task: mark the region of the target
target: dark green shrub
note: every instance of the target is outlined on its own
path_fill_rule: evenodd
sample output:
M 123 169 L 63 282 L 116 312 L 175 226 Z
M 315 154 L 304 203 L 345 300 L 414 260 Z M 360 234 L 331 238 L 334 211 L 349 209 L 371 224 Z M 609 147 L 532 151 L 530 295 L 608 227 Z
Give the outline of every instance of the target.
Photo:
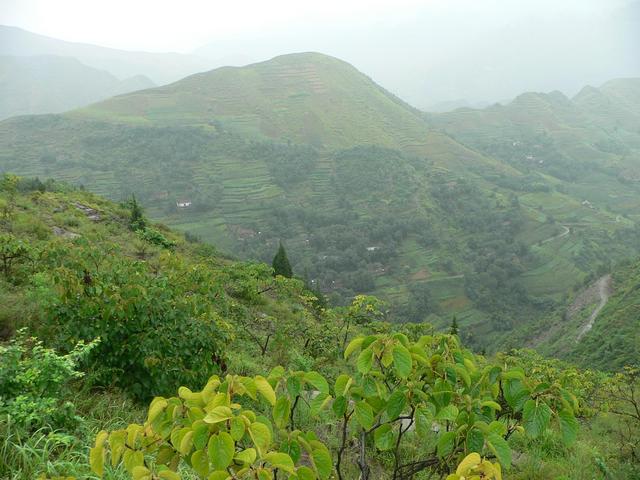
M 68 348 L 80 339 L 85 340 L 100 336 L 101 341 L 88 360 L 94 381 L 102 385 L 117 385 L 139 399 L 146 399 L 150 396 L 170 392 L 182 384 L 197 385 L 218 371 L 223 356 L 223 346 L 229 341 L 229 328 L 213 307 L 217 300 L 221 288 L 207 268 L 185 264 L 181 259 L 170 256 L 159 258 L 161 271 L 157 271 L 158 265 L 151 266 L 145 262 L 101 254 L 94 260 L 99 269 L 89 263 L 83 263 L 90 253 L 84 253 L 77 265 L 69 264 L 57 269 L 53 279 L 55 289 L 45 308 L 49 319 L 48 331 L 61 347 Z

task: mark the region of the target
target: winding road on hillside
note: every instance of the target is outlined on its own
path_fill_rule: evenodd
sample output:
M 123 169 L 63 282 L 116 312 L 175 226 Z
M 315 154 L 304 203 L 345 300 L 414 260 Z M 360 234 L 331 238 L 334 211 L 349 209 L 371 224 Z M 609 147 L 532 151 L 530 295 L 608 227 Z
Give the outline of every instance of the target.
M 569 234 L 570 232 L 570 228 L 564 225 L 559 225 L 565 230 L 559 234 L 553 236 L 541 241 L 543 244 L 563 237 Z
M 598 305 L 593 311 L 589 317 L 588 321 L 581 328 L 576 339 L 578 343 L 584 335 L 591 330 L 599 313 L 603 309 L 607 302 L 610 294 L 611 279 L 611 275 L 608 274 L 600 278 L 597 282 L 598 293 L 600 298 L 600 301 Z

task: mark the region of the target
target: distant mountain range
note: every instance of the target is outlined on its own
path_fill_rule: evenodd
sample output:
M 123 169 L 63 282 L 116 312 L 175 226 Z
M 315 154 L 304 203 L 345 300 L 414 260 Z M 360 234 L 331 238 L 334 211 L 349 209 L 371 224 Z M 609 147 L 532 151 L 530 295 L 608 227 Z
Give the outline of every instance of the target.
M 212 62 L 193 56 L 170 53 L 131 52 L 60 40 L 32 33 L 19 28 L 0 25 L 0 119 L 16 115 L 63 112 L 120 94 L 171 82 L 193 73 L 210 68 Z
M 140 75 L 123 80 L 119 80 L 108 72 L 89 67 L 70 57 L 46 56 L 30 56 L 26 57 L 0 56 L 0 119 L 18 115 L 63 112 L 123 93 L 152 87 L 156 85 L 145 76 Z
M 50 55 L 75 58 L 85 65 L 95 69 L 107 71 L 119 79 L 124 79 L 143 74 L 156 84 L 166 84 L 177 80 L 193 73 L 209 69 L 213 66 L 211 61 L 196 56 L 173 53 L 158 53 L 126 51 L 87 44 L 63 41 L 34 33 L 13 26 L 0 26 L 0 55 L 21 56 Z

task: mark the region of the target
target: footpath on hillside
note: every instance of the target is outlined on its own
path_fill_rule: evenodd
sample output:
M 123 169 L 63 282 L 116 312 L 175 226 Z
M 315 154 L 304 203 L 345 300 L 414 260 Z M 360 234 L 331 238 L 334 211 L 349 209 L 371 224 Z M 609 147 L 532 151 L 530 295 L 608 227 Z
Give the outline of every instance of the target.
M 591 330 L 599 313 L 605 306 L 611 293 L 611 275 L 607 274 L 597 280 L 597 281 L 593 286 L 596 290 L 600 300 L 597 306 L 593 311 L 584 325 L 580 329 L 576 339 L 576 343 L 579 342 L 584 335 Z

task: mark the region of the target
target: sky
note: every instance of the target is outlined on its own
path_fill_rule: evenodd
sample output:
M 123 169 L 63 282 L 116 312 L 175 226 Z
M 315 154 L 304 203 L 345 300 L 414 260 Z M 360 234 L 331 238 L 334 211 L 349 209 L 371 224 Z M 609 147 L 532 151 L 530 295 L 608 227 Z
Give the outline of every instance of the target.
M 524 91 L 560 90 L 572 96 L 585 84 L 599 84 L 611 78 L 640 75 L 640 0 L 329 0 L 319 1 L 289 0 L 0 0 L 0 24 L 11 25 L 60 39 L 130 50 L 174 51 L 207 57 L 216 65 L 231 64 L 235 65 L 264 60 L 279 54 L 313 50 L 333 55 L 348 61 L 390 90 L 420 108 L 435 107 L 439 102 L 485 104 L 510 98 Z

